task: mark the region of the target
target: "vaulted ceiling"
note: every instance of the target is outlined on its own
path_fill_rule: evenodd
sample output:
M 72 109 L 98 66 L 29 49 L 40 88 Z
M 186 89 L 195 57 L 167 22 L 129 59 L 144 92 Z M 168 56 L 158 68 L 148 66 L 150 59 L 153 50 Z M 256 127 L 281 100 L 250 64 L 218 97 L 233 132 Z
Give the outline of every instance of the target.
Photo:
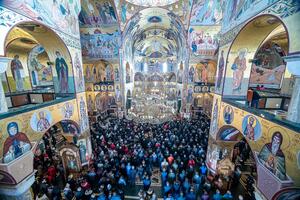
M 110 60 L 117 59 L 120 47 L 128 48 L 127 52 L 132 56 L 147 57 L 163 57 L 165 58 L 175 56 L 183 57 L 183 50 L 188 51 L 190 43 L 186 40 L 190 39 L 188 32 L 190 26 L 211 25 L 218 25 L 222 16 L 222 12 L 221 8 L 223 0 L 81 0 L 82 9 L 79 17 L 80 24 L 82 47 L 84 51 L 83 59 L 88 60 L 103 59 Z M 106 50 L 102 52 L 101 45 L 105 45 Z

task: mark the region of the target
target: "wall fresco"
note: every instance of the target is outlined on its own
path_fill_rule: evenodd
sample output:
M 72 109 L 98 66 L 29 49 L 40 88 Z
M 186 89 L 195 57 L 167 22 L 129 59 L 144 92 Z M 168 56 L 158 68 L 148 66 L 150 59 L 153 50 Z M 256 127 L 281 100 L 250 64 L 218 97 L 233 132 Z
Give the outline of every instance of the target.
M 220 24 L 223 16 L 223 12 L 222 7 L 225 2 L 224 0 L 195 0 L 193 4 L 193 5 L 190 22 L 191 25 L 211 25 Z
M 78 110 L 75 100 L 71 100 L 66 102 L 50 106 L 46 108 L 36 110 L 21 114 L 15 115 L 15 116 L 3 119 L 0 120 L 0 146 L 4 146 L 5 141 L 14 134 L 9 134 L 7 129 L 9 124 L 13 123 L 12 122 L 17 124 L 17 131 L 14 129 L 12 133 L 16 133 L 14 137 L 18 137 L 20 142 L 17 144 L 22 146 L 22 141 L 27 141 L 24 136 L 18 136 L 18 132 L 23 133 L 26 135 L 30 142 L 36 142 L 40 140 L 48 128 L 59 122 L 63 120 L 71 120 L 79 124 Z M 70 111 L 66 112 L 62 111 L 62 108 L 66 108 L 73 107 L 73 113 L 71 116 Z M 3 155 L 3 150 L 1 147 L 0 152 L 1 158 Z M 23 143 L 26 146 L 21 150 L 27 149 L 27 146 Z M 13 148 L 11 148 L 10 153 L 13 153 Z M 10 154 L 9 158 L 14 155 Z M 11 160 L 7 157 L 7 161 Z M 71 110 L 69 109 L 63 109 L 66 110 Z M 16 151 L 19 149 L 14 149 Z M 16 127 L 15 125 L 12 127 Z
M 298 149 L 300 148 L 299 144 L 300 138 L 299 133 L 293 131 L 287 128 L 279 126 L 276 124 L 261 117 L 255 116 L 243 110 L 237 108 L 232 106 L 235 119 L 231 125 L 242 133 L 245 137 L 251 148 L 253 152 L 257 153 L 258 157 L 269 172 L 277 176 L 280 180 L 284 180 L 291 179 L 296 185 L 300 185 L 300 179 L 298 175 L 300 171 L 300 168 L 298 168 Z M 225 107 L 230 106 L 229 104 L 222 102 L 220 107 L 221 111 L 220 116 L 224 116 Z M 222 118 L 219 122 L 219 126 L 220 128 L 226 125 L 226 123 Z
M 82 55 L 84 60 L 88 60 L 111 59 L 118 59 L 119 47 L 120 34 L 117 30 L 117 32 L 113 32 L 112 34 L 103 34 L 95 32 L 91 35 L 83 33 L 81 35 Z
M 224 1 L 225 5 L 224 6 L 225 10 L 223 14 L 222 27 L 222 33 L 226 32 L 237 25 L 245 21 L 254 16 L 268 7 L 274 3 L 278 1 L 279 0 L 252 0 L 254 1 L 247 0 L 243 0 L 239 1 L 237 0 L 234 0 L 230 1 Z
M 219 45 L 219 36 L 218 34 L 220 30 L 220 26 L 191 26 L 189 29 L 189 45 L 191 50 L 194 55 L 203 56 L 210 56 L 212 57 L 216 55 Z
M 77 20 L 77 16 L 79 15 L 80 8 L 80 4 L 79 0 L 57 1 L 47 0 L 43 1 L 29 0 L 2 0 L 0 5 L 6 7 L 15 11 L 15 12 L 25 16 L 33 20 L 39 21 L 53 28 L 54 28 L 78 38 L 79 36 L 79 28 Z

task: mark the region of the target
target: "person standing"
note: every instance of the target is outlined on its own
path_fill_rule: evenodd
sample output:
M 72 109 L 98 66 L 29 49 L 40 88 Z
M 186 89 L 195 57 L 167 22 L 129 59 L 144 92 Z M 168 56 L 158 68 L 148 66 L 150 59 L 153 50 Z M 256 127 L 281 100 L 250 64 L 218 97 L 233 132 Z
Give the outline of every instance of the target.
M 148 191 L 151 185 L 151 181 L 149 177 L 147 176 L 145 176 L 145 178 L 143 180 L 144 191 Z

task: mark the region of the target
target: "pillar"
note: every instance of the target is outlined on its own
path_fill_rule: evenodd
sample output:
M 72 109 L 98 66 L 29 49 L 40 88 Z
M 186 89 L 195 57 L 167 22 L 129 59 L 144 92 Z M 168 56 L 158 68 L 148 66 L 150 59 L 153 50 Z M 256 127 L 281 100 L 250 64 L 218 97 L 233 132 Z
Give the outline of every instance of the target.
M 24 180 L 16 185 L 0 185 L 0 199 L 3 200 L 32 200 L 33 198 L 31 191 L 31 187 L 35 180 L 35 172 L 30 175 Z
M 300 76 L 296 75 L 298 76 L 295 76 L 295 80 L 293 88 L 293 91 L 290 103 L 289 105 L 287 118 L 288 120 L 293 122 L 300 123 Z
M 8 111 L 8 109 L 7 105 L 4 91 L 2 83 L 1 76 L 7 69 L 8 64 L 11 59 L 4 57 L 0 57 L 0 113 L 4 113 Z
M 289 105 L 287 118 L 288 120 L 293 122 L 300 123 L 300 54 L 292 54 L 294 55 L 290 55 L 283 58 L 286 62 L 287 69 L 293 76 L 294 74 L 295 80 L 291 100 Z

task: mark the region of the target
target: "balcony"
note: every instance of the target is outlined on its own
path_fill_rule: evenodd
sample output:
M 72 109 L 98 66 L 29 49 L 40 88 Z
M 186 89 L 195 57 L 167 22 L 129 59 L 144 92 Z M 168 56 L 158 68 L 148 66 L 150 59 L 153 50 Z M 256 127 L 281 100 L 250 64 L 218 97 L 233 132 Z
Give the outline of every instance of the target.
M 300 128 L 300 123 L 295 123 L 286 119 L 287 109 L 285 103 L 288 99 L 286 98 L 282 98 L 281 106 L 277 107 L 277 102 L 275 106 L 276 107 L 266 107 L 266 102 L 271 101 L 267 99 L 263 99 L 263 103 L 265 106 L 260 105 L 263 104 L 260 102 L 259 108 L 250 107 L 245 100 L 228 99 L 224 98 L 221 100 L 225 103 L 229 104 L 247 112 L 251 113 L 255 115 L 263 118 L 269 121 L 271 121 L 279 125 L 287 128 L 292 130 L 296 132 L 299 132 Z M 277 98 L 273 98 L 277 101 L 279 99 Z
M 50 91 L 25 91 L 27 92 L 22 92 L 7 94 L 6 97 L 7 104 L 8 108 L 8 112 L 4 113 L 0 113 L 0 120 L 3 119 L 24 113 L 34 110 L 40 109 L 46 107 L 57 104 L 63 102 L 71 100 L 76 98 L 75 94 L 57 94 Z
M 32 151 L 35 147 L 36 143 L 32 143 L 32 148 L 31 150 L 26 152 L 21 156 L 15 159 L 8 163 L 0 163 L 0 185 L 16 185 L 21 182 L 27 177 L 34 173 L 33 163 L 34 155 Z

